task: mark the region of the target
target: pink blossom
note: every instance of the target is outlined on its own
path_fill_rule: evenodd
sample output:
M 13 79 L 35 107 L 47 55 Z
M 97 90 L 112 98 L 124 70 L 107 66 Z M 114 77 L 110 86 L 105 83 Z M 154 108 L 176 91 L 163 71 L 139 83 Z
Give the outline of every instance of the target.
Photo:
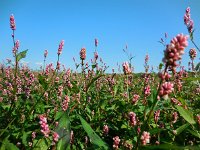
M 59 137 L 58 133 L 54 132 L 53 135 L 53 140 L 54 142 L 58 142 L 59 138 Z
M 116 150 L 120 149 L 119 148 L 120 140 L 119 136 L 115 136 L 113 139 L 114 143 L 113 141 L 113 148 Z
M 144 92 L 145 96 L 149 96 L 151 93 L 151 89 L 149 85 L 147 85 L 144 90 Z
M 36 137 L 36 132 L 32 132 L 32 139 L 35 139 Z
M 140 97 L 139 95 L 135 94 L 133 96 L 132 103 L 135 104 L 136 104 L 138 100 Z
M 40 120 L 39 122 L 41 127 L 41 131 L 44 135 L 45 137 L 49 137 L 49 133 L 50 133 L 49 127 L 47 123 L 47 118 L 43 115 L 41 115 L 39 116 Z
M 170 45 L 169 43 L 166 47 L 166 50 L 164 52 L 165 56 L 164 54 L 163 62 L 165 62 L 170 68 L 173 72 L 175 72 L 178 65 L 176 62 L 176 61 L 181 60 L 183 53 L 184 55 L 184 50 L 188 45 L 188 36 L 181 34 L 179 34 L 171 40 Z
M 94 57 L 95 63 L 98 58 L 98 53 L 96 51 L 94 54 Z
M 149 60 L 149 56 L 148 53 L 145 57 L 145 64 L 147 64 Z
M 99 46 L 98 45 L 98 39 L 95 39 L 95 47 Z
M 160 114 L 160 110 L 156 110 L 158 111 L 155 111 L 154 115 L 154 119 L 155 123 L 157 123 L 159 119 Z
M 163 97 L 168 95 L 169 94 L 174 90 L 173 86 L 175 86 L 170 82 L 167 82 L 163 83 L 161 87 L 159 92 L 159 96 Z
M 57 61 L 57 64 L 56 69 L 60 70 L 60 65 L 61 65 L 59 61 Z
M 66 95 L 64 101 L 62 103 L 62 110 L 65 111 L 69 108 L 68 107 L 70 100 L 69 96 Z
M 85 48 L 81 48 L 80 54 L 80 58 L 81 60 L 85 60 L 86 58 L 86 49 Z
M 193 60 L 194 60 L 195 56 L 196 58 L 197 53 L 195 49 L 196 48 L 191 48 L 189 52 L 190 59 Z
M 132 72 L 128 62 L 124 62 L 122 65 L 123 67 L 123 71 L 125 75 L 130 74 L 132 73 L 130 72 Z
M 107 135 L 109 131 L 109 129 L 108 125 L 104 125 L 103 128 L 103 133 Z
M 63 86 L 61 84 L 58 88 L 58 96 L 61 97 L 62 95 L 63 90 Z
M 171 102 L 176 105 L 181 106 L 182 105 L 181 102 L 174 98 L 171 98 Z
M 171 77 L 172 76 L 168 73 L 167 72 L 164 74 L 160 72 L 158 74 L 159 78 L 161 78 L 163 80 L 169 80 Z
M 13 31 L 16 30 L 16 26 L 15 21 L 13 13 L 10 17 L 10 27 Z
M 145 131 L 144 131 L 141 137 L 142 145 L 147 145 L 145 144 L 150 143 L 150 133 Z
M 176 112 L 174 112 L 172 113 L 173 121 L 171 122 L 176 123 L 178 118 L 178 113 Z
M 48 54 L 48 50 L 45 50 L 44 53 L 44 57 L 46 58 Z
M 62 52 L 64 45 L 64 40 L 62 40 L 59 45 L 58 51 L 57 53 L 59 56 Z
M 194 23 L 192 19 L 191 20 L 190 7 L 187 7 L 184 17 L 184 23 L 187 27 L 189 33 L 192 33 L 194 29 Z
M 18 51 L 20 44 L 19 40 L 18 39 L 15 43 L 15 47 Z
M 129 114 L 129 118 L 130 124 L 132 126 L 138 125 L 137 124 L 136 114 L 134 112 L 130 112 Z

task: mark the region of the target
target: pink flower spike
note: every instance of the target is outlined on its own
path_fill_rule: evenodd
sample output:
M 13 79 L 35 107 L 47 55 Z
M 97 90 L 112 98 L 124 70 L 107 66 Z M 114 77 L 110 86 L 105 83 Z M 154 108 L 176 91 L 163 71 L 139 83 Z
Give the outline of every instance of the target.
M 48 50 L 45 50 L 44 55 L 45 59 L 46 58 L 48 54 Z
M 15 21 L 13 13 L 10 17 L 10 27 L 13 31 L 16 30 L 16 26 Z
M 142 145 L 147 145 L 145 144 L 150 143 L 150 133 L 145 131 L 144 131 L 141 137 Z
M 54 142 L 58 142 L 59 138 L 59 137 L 58 133 L 54 132 L 53 134 L 53 138 Z
M 15 43 L 15 47 L 18 51 L 20 44 L 18 39 Z
M 59 45 L 58 51 L 57 53 L 59 56 L 62 52 L 64 45 L 64 40 L 62 40 Z
M 103 132 L 106 136 L 108 134 L 109 130 L 109 129 L 108 125 L 104 125 L 103 128 Z
M 85 60 L 86 58 L 86 49 L 85 48 L 81 48 L 80 54 L 80 58 L 81 60 Z
M 98 39 L 95 39 L 95 47 L 99 46 L 98 45 Z
M 130 72 L 132 72 L 128 62 L 124 62 L 122 65 L 123 67 L 123 71 L 125 75 L 130 74 L 132 73 Z

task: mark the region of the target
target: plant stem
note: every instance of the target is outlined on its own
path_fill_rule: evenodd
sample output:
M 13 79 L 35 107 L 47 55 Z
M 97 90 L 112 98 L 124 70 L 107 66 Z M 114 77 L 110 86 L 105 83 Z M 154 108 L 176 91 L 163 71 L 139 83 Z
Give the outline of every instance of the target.
M 200 52 L 200 50 L 198 46 L 196 44 L 192 38 L 191 41 L 199 52 Z
M 157 104 L 158 100 L 157 99 L 161 85 L 162 85 L 163 80 L 161 78 L 159 85 L 155 98 L 153 102 L 152 108 L 151 109 L 147 117 L 148 118 L 144 120 L 144 124 L 143 125 L 140 133 L 138 137 L 137 142 L 136 149 L 140 148 L 139 147 L 139 141 L 143 132 L 147 127 L 149 121 L 151 117 L 155 107 Z M 164 75 L 166 72 L 168 67 L 167 63 L 164 70 Z

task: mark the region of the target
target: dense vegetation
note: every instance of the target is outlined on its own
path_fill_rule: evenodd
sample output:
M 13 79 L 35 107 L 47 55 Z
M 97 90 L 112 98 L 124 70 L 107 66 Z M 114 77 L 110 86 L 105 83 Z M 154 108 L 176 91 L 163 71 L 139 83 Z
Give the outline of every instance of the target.
M 44 67 L 38 72 L 31 71 L 27 66 L 19 64 L 20 60 L 26 57 L 27 50 L 19 52 L 19 41 L 15 39 L 15 22 L 13 14 L 10 18 L 10 26 L 13 32 L 12 36 L 13 42 L 13 51 L 14 61 L 8 60 L 6 64 L 1 64 L 0 81 L 0 150 L 31 149 L 37 150 L 54 149 L 62 150 L 67 149 L 200 149 L 200 74 L 200 64 L 195 65 L 194 60 L 197 55 L 196 50 L 199 50 L 193 39 L 193 22 L 190 16 L 190 9 L 187 8 L 184 18 L 184 22 L 189 32 L 189 36 L 181 34 L 176 35 L 168 44 L 164 43 L 167 39 L 167 34 L 165 34 L 166 40 L 161 39 L 161 43 L 164 45 L 165 49 L 162 63 L 158 67 L 158 74 L 150 69 L 148 64 L 149 56 L 145 55 L 144 66 L 144 73 L 137 74 L 133 74 L 131 61 L 132 57 L 128 57 L 129 61 L 122 64 L 123 74 L 117 73 L 105 74 L 107 67 L 97 53 L 99 40 L 95 39 L 95 48 L 94 57 L 90 65 L 85 61 L 86 55 L 86 48 L 80 49 L 80 62 L 76 62 L 76 68 L 80 68 L 81 72 L 72 71 L 68 69 L 63 68 L 59 61 L 64 45 L 64 41 L 60 42 L 57 54 L 58 58 L 55 68 L 52 64 L 46 64 L 46 60 L 48 55 L 48 50 L 44 51 Z M 191 49 L 189 54 L 191 59 L 189 69 L 181 65 L 181 57 L 188 45 L 189 38 L 196 48 Z M 127 52 L 127 46 L 123 52 Z

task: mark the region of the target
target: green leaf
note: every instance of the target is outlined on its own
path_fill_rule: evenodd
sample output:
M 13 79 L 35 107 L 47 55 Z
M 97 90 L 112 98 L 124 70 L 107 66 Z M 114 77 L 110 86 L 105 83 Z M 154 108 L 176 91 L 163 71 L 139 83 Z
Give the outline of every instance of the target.
M 4 150 L 4 149 L 9 150 L 19 150 L 19 148 L 12 143 L 10 143 L 10 141 L 8 139 L 8 137 L 4 139 L 2 143 L 1 149 Z
M 48 144 L 50 147 L 50 141 L 47 141 L 47 139 L 40 139 L 34 147 L 33 150 L 47 150 L 48 148 Z
M 159 128 L 154 128 L 149 131 L 151 135 L 153 135 L 159 133 L 165 129 Z
M 45 91 L 48 89 L 48 84 L 45 78 L 45 76 L 43 76 L 40 74 L 39 73 L 38 78 L 39 82 L 42 86 Z
M 106 143 L 98 136 L 87 122 L 79 115 L 80 120 L 82 125 L 84 129 L 88 135 L 92 143 L 96 146 L 97 146 L 102 149 L 109 149 Z
M 193 114 L 188 110 L 187 110 L 180 106 L 176 106 L 177 109 L 179 113 L 185 120 L 191 124 L 195 124 L 197 122 L 194 121 Z
M 200 140 L 200 133 L 197 132 L 199 131 L 193 131 L 188 129 L 189 132 L 193 135 L 199 138 Z
M 62 111 L 58 112 L 57 112 L 55 116 L 55 120 L 58 120 L 63 116 L 64 112 Z
M 185 124 L 176 129 L 177 133 L 176 135 L 178 135 L 182 132 L 188 127 L 191 125 L 188 123 Z
M 20 61 L 21 59 L 26 57 L 26 54 L 28 50 L 29 49 L 25 50 L 17 54 L 16 57 L 17 61 Z
M 200 62 L 196 65 L 195 70 L 198 71 L 199 70 L 200 72 Z
M 96 64 L 93 64 L 92 67 L 93 69 L 96 68 Z
M 200 148 L 197 146 L 184 146 L 186 147 L 182 146 L 178 146 L 174 144 L 173 144 L 165 143 L 167 144 L 162 144 L 155 146 L 157 145 L 147 146 L 142 146 L 142 148 L 140 148 L 145 150 L 146 149 L 161 150 L 170 150 L 168 149 L 173 150 L 187 150 L 188 149 L 197 150 Z
M 64 112 L 61 117 L 60 117 L 58 126 L 55 131 L 59 134 L 59 138 L 60 137 L 58 142 L 57 145 L 57 150 L 64 150 L 68 149 L 68 148 L 70 144 L 70 121 L 69 117 L 68 112 Z M 59 114 L 61 114 L 60 112 Z
M 103 76 L 106 76 L 102 74 L 101 74 L 98 76 L 93 78 L 90 83 L 86 86 L 86 91 L 88 91 L 88 90 L 93 83 Z
M 164 65 L 161 63 L 160 62 L 159 66 L 160 71 L 162 69 Z
M 27 140 L 28 134 L 32 133 L 30 132 L 32 131 L 27 132 L 23 131 L 22 142 L 25 146 L 28 146 L 28 144 Z

